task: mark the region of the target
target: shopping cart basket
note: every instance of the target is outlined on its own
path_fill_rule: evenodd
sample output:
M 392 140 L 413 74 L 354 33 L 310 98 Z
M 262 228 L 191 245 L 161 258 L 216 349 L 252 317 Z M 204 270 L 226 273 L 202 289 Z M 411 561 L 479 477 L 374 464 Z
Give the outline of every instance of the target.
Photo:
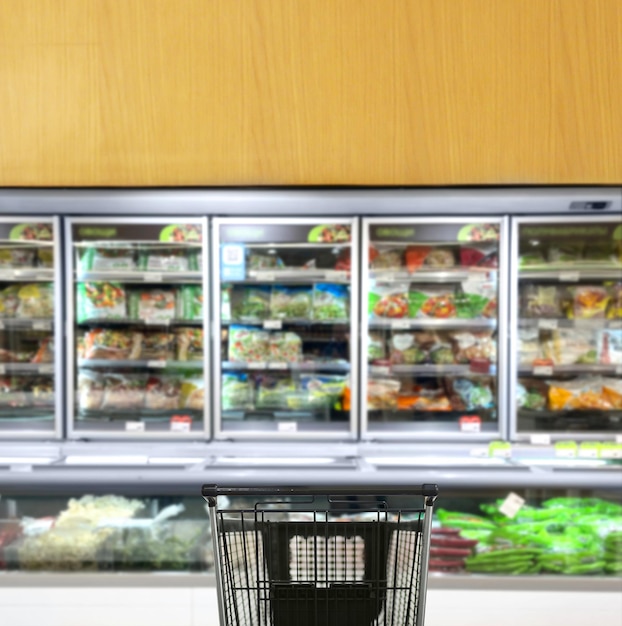
M 439 488 L 435 485 L 425 485 L 409 488 L 384 487 L 270 488 L 256 487 L 242 488 L 205 485 L 201 493 L 209 504 L 221 626 L 423 626 L 424 618 L 432 511 Z M 223 496 L 227 506 L 219 507 L 219 498 Z

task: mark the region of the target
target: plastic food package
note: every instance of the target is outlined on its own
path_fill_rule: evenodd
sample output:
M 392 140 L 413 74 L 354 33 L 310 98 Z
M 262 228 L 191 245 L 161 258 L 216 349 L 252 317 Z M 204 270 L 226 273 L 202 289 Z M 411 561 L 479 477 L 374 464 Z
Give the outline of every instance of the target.
M 251 327 L 232 325 L 229 330 L 229 349 L 228 360 L 235 362 L 266 362 L 270 360 L 270 336 L 268 332 Z
M 144 289 L 130 292 L 130 302 L 129 309 L 131 318 L 144 320 L 152 322 L 169 322 L 175 318 L 176 312 L 176 292 L 172 289 Z
M 607 319 L 622 319 L 622 282 L 617 283 L 610 283 L 607 285 L 611 296 L 607 313 Z M 622 241 L 621 243 L 621 251 L 622 249 Z
M 0 248 L 0 269 L 15 268 L 25 268 L 34 267 L 36 255 L 34 249 L 26 249 L 11 247 L 13 248 Z
M 99 410 L 102 406 L 104 391 L 104 377 L 96 372 L 88 370 L 81 370 L 78 376 L 77 395 L 78 393 L 78 406 L 81 411 Z
M 197 376 L 184 379 L 181 385 L 181 392 L 180 397 L 181 408 L 184 408 L 192 410 L 203 411 L 205 404 L 205 382 L 203 376 Z
M 31 359 L 31 362 L 36 363 L 52 363 L 54 360 L 54 341 L 52 336 L 48 336 L 40 340 L 38 349 Z
M 416 286 L 408 295 L 409 307 L 408 316 L 412 318 L 446 319 L 455 317 L 457 312 L 454 297 L 453 290 L 444 285 Z
M 348 378 L 341 376 L 313 375 L 301 375 L 301 387 L 298 393 L 290 395 L 288 399 L 289 408 L 298 410 L 311 409 L 328 409 L 341 404 L 341 400 L 347 384 Z
M 22 408 L 28 406 L 29 400 L 26 390 L 26 382 L 23 377 L 13 376 L 0 376 L 0 408 Z
M 549 262 L 558 264 L 571 263 L 577 263 L 581 261 L 583 245 L 580 243 L 573 243 L 575 244 L 554 245 L 549 248 L 548 257 Z
M 117 244 L 113 247 L 88 247 L 80 259 L 80 270 L 84 272 L 93 271 L 130 271 L 136 269 L 135 252 L 130 245 Z
M 391 249 L 389 250 L 375 251 L 371 264 L 371 269 L 378 270 L 400 270 L 403 266 L 403 250 L 397 249 Z
M 580 377 L 576 379 L 568 381 L 549 381 L 549 408 L 554 411 L 571 410 L 611 410 L 613 407 L 603 391 L 603 379 L 598 377 Z
M 451 381 L 451 385 L 454 391 L 459 397 L 464 404 L 465 410 L 470 411 L 480 409 L 490 409 L 494 407 L 495 399 L 490 384 L 481 380 L 475 380 L 460 378 Z
M 399 365 L 416 365 L 428 362 L 430 350 L 438 343 L 438 337 L 436 333 L 430 332 L 401 332 L 399 333 L 394 333 L 390 342 L 390 360 L 392 364 Z
M 267 318 L 270 312 L 270 287 L 260 286 L 255 286 L 249 287 L 241 286 L 233 289 L 231 295 L 231 308 L 234 320 L 250 320 L 263 319 Z
M 616 329 L 602 330 L 597 332 L 597 348 L 598 360 L 601 364 L 608 365 L 622 365 L 622 330 Z
M 557 329 L 552 331 L 548 334 L 546 339 L 541 342 L 541 351 L 542 357 L 556 365 L 592 364 L 597 362 L 597 354 L 596 337 L 594 331 L 574 328 L 575 329 Z
M 313 319 L 318 320 L 340 320 L 347 319 L 349 315 L 349 290 L 347 285 L 334 284 L 328 283 L 316 283 L 313 288 Z
M 90 319 L 106 319 L 123 318 L 127 316 L 126 303 L 126 292 L 124 287 L 120 283 L 98 282 L 78 283 L 77 290 L 77 322 L 80 323 Z
M 269 341 L 269 356 L 268 360 L 271 362 L 292 363 L 299 363 L 302 359 L 302 341 L 299 335 L 292 332 L 279 332 L 270 334 Z
M 400 382 L 396 380 L 386 379 L 373 379 L 368 381 L 367 394 L 368 410 L 394 410 L 398 408 L 398 396 L 400 389 Z
M 30 387 L 31 399 L 33 406 L 40 408 L 50 408 L 54 406 L 54 401 L 55 397 L 54 390 L 54 383 L 51 377 L 40 377 L 33 380 Z
M 85 333 L 84 338 L 84 359 L 134 360 L 140 358 L 141 354 L 141 348 L 142 334 L 131 331 L 106 329 L 93 329 Z
M 181 382 L 178 378 L 170 376 L 160 376 L 152 375 L 148 377 L 145 388 L 145 408 L 153 410 L 174 410 L 180 407 L 181 391 Z
M 453 411 L 453 406 L 443 389 L 419 387 L 408 391 L 400 392 L 398 399 L 398 410 L 411 410 L 432 412 L 443 411 Z
M 224 373 L 222 377 L 221 398 L 222 410 L 249 410 L 253 408 L 253 388 L 252 381 L 246 373 Z
M 409 313 L 408 284 L 403 283 L 388 285 L 376 285 L 371 288 L 369 294 L 369 314 L 375 317 L 397 319 L 408 317 Z
M 313 292 L 311 288 L 301 287 L 292 287 L 274 286 L 272 290 L 270 302 L 270 317 L 276 319 L 288 319 L 299 318 L 308 319 L 312 316 L 313 302 Z
M 136 374 L 106 374 L 104 378 L 104 391 L 101 409 L 111 410 L 112 409 L 123 410 L 138 409 L 143 407 L 144 403 L 146 384 L 146 380 L 144 376 Z
M 386 358 L 386 350 L 384 338 L 380 334 L 370 333 L 368 336 L 367 351 L 369 363 Z
M 280 378 L 269 376 L 262 376 L 259 381 L 257 392 L 256 404 L 257 408 L 287 409 L 289 405 L 289 399 L 290 395 L 295 394 L 297 390 L 295 383 L 289 378 Z
M 533 250 L 526 252 L 521 252 L 519 256 L 519 267 L 523 269 L 535 266 L 546 265 L 546 259 L 542 250 Z
M 12 285 L 5 288 L 0 291 L 0 318 L 14 318 L 19 304 L 18 292 L 20 287 L 17 285 Z
M 147 271 L 165 272 L 196 271 L 198 267 L 197 263 L 198 249 L 164 248 L 159 249 L 141 250 L 139 255 L 138 266 L 140 270 Z
M 18 318 L 49 318 L 53 316 L 54 310 L 53 288 L 51 284 L 43 283 L 33 283 L 20 286 L 17 292 L 18 304 L 14 315 Z
M 251 253 L 248 258 L 248 269 L 252 271 L 263 270 L 270 270 L 281 269 L 283 266 L 283 262 L 278 256 L 265 254 Z
M 203 359 L 204 355 L 204 336 L 203 329 L 199 328 L 178 328 L 175 332 L 177 344 L 177 359 L 180 361 L 198 361 Z
M 448 248 L 431 248 L 425 258 L 424 263 L 425 267 L 438 269 L 455 267 L 455 261 L 454 252 Z
M 622 410 L 622 380 L 611 378 L 604 378 L 602 381 L 602 388 L 604 399 L 610 404 L 613 409 Z
M 529 284 L 523 290 L 521 296 L 521 306 L 523 316 L 529 318 L 560 318 L 562 314 L 561 303 L 559 289 L 555 286 L 546 286 Z
M 472 332 L 466 331 L 449 333 L 455 347 L 455 360 L 459 363 L 468 363 L 474 360 L 480 359 L 484 359 L 492 363 L 496 362 L 496 341 L 494 340 L 490 331 Z M 521 354 L 519 347 L 519 354 Z
M 54 252 L 53 248 L 39 248 L 37 251 L 37 261 L 39 267 L 49 269 L 53 268 L 54 262 Z
M 605 317 L 610 298 L 608 290 L 602 286 L 595 286 L 581 285 L 570 289 L 570 293 L 572 297 L 572 303 L 567 312 L 568 319 L 604 319 Z
M 495 318 L 497 313 L 497 294 L 495 281 L 486 279 L 485 277 L 475 277 L 462 282 L 460 288 L 454 297 L 457 317 L 464 319 L 489 318 Z
M 547 407 L 548 387 L 547 383 L 541 380 L 533 379 L 519 379 L 517 386 L 517 395 L 516 400 L 518 409 L 537 411 L 545 410 Z
M 140 358 L 147 360 L 168 360 L 175 358 L 175 351 L 176 337 L 174 333 L 162 332 L 148 332 L 141 335 L 142 345 L 140 354 Z
M 460 265 L 464 267 L 493 268 L 498 268 L 498 250 L 497 246 L 489 245 L 481 245 L 476 247 L 470 247 L 464 246 L 460 248 Z
M 518 333 L 518 361 L 520 365 L 532 365 L 535 361 L 541 357 L 540 338 L 539 332 L 537 329 L 527 328 L 519 328 Z
M 203 317 L 203 288 L 195 285 L 184 285 L 179 288 L 177 292 L 177 318 L 184 320 L 201 320 Z

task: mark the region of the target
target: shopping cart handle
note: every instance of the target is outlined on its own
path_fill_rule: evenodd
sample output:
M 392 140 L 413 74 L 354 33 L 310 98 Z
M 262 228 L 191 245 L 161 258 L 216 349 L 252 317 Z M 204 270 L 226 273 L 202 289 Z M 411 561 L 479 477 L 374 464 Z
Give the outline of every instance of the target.
M 377 485 L 362 486 L 356 485 L 343 485 L 316 487 L 294 486 L 257 486 L 247 487 L 207 485 L 202 486 L 202 495 L 206 498 L 214 498 L 219 496 L 236 497 L 259 496 L 305 496 L 309 495 L 344 496 L 421 496 L 435 498 L 438 494 L 438 486 L 433 483 L 413 486 Z

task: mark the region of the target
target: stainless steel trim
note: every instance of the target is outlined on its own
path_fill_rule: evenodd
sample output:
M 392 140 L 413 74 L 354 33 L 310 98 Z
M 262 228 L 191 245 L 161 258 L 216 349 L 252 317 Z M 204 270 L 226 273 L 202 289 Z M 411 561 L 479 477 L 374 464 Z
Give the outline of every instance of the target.
M 498 282 L 498 302 L 497 351 L 497 413 L 499 437 L 503 439 L 507 438 L 509 429 L 508 424 L 507 364 L 508 352 L 508 299 L 509 289 L 508 284 L 509 258 L 509 219 L 506 217 L 501 220 L 500 229 Z
M 426 504 L 425 508 L 421 550 L 422 554 L 420 573 L 418 604 L 416 626 L 423 626 L 425 619 L 426 596 L 427 592 L 428 574 L 430 556 L 429 552 L 430 546 L 433 511 L 433 505 L 434 499 L 430 498 L 426 498 Z

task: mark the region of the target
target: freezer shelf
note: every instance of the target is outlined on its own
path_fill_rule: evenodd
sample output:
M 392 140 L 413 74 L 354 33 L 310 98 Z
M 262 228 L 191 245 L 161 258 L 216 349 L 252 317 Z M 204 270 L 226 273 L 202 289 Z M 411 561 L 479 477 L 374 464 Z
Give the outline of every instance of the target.
M 76 276 L 76 281 L 116 281 L 125 283 L 170 284 L 180 284 L 184 283 L 197 284 L 201 284 L 203 279 L 201 271 L 185 272 L 167 272 L 163 271 L 159 272 L 154 271 L 136 272 L 108 271 L 90 271 L 86 272 L 78 272 Z

